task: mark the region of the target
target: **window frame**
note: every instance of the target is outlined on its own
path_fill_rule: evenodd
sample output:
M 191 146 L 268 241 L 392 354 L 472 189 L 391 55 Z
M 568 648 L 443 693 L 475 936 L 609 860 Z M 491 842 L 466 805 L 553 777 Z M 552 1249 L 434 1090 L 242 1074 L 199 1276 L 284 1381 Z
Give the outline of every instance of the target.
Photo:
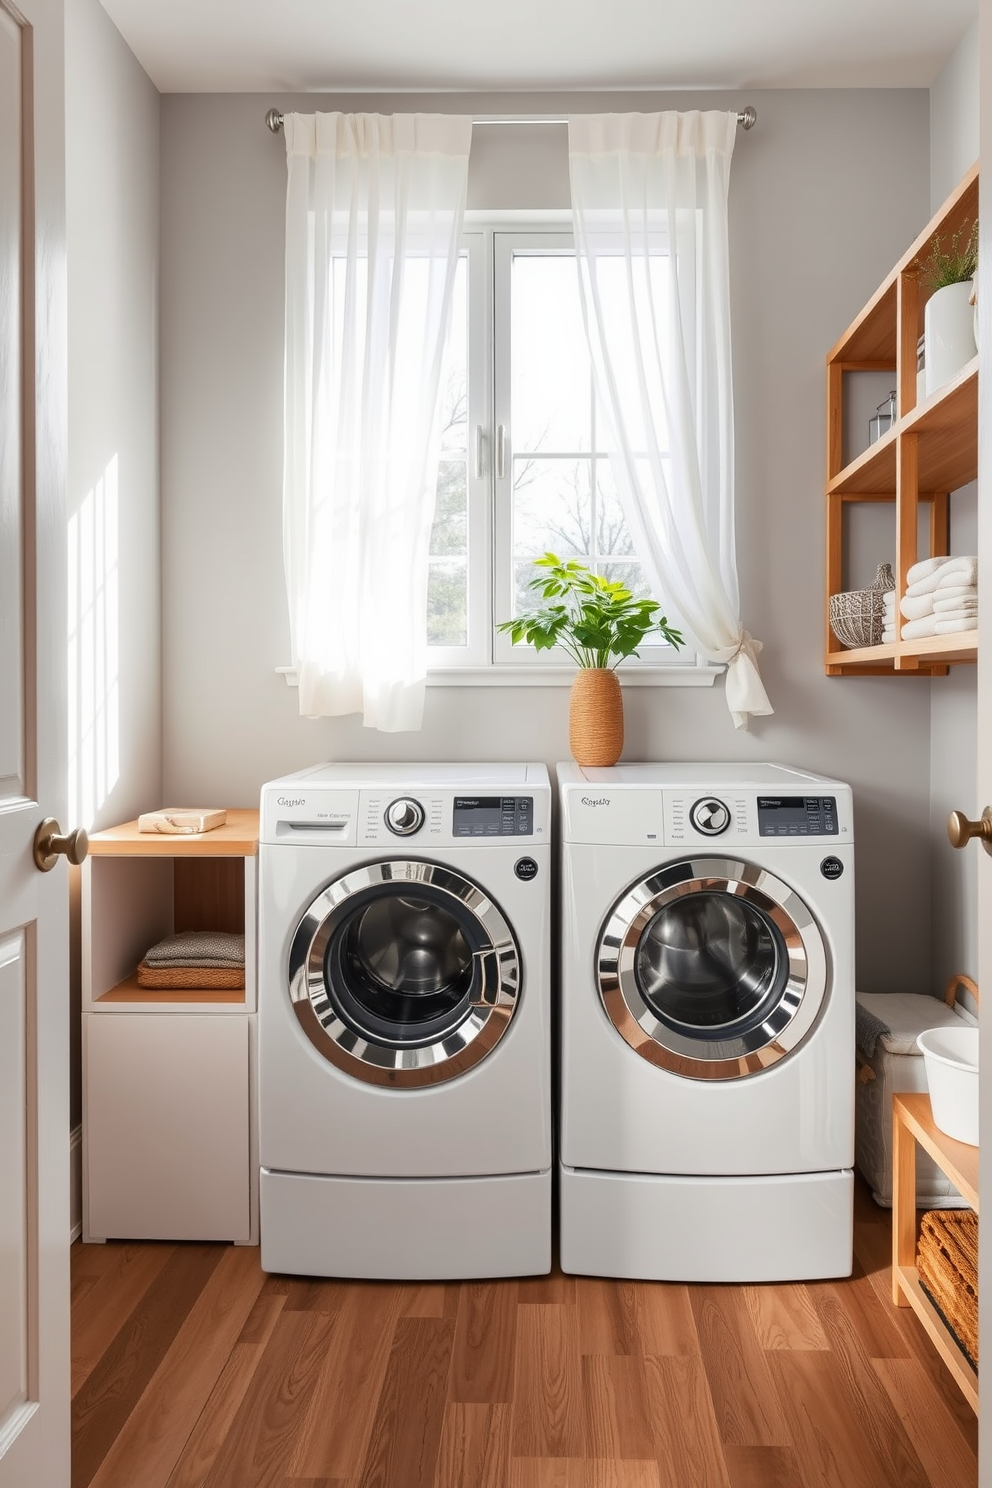
M 500 562 L 506 575 L 512 574 L 512 428 L 510 424 L 510 319 L 509 274 L 514 249 L 574 253 L 571 211 L 468 211 L 459 250 L 468 258 L 468 391 L 466 432 L 467 554 L 467 610 L 468 644 L 464 647 L 427 647 L 427 684 L 432 687 L 488 687 L 571 686 L 576 664 L 560 652 L 539 653 L 529 646 L 512 647 L 508 637 L 498 636 L 494 625 L 510 616 L 508 598 L 499 595 Z M 707 661 L 689 642 L 680 650 L 653 646 L 647 658 L 630 657 L 623 662 L 619 674 L 624 686 L 711 686 L 723 668 Z M 495 437 L 501 423 L 507 430 L 504 477 L 496 476 Z M 276 667 L 290 688 L 298 685 L 294 668 Z M 498 286 L 501 262 L 505 285 Z

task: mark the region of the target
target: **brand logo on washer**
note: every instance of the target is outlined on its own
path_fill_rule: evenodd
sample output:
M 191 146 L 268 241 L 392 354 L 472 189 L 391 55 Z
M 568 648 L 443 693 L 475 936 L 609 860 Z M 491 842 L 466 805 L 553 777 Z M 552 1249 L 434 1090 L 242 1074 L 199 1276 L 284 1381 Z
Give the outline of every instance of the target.
M 840 859 L 832 855 L 825 858 L 821 861 L 820 868 L 821 873 L 827 880 L 835 880 L 842 876 L 844 870 L 844 866 Z
M 306 803 L 306 798 L 300 797 L 290 797 L 280 796 L 277 800 L 277 804 L 284 807 L 291 807 L 304 806 Z
M 584 806 L 593 807 L 601 807 L 611 805 L 610 799 L 604 797 L 598 798 L 582 797 L 581 801 Z

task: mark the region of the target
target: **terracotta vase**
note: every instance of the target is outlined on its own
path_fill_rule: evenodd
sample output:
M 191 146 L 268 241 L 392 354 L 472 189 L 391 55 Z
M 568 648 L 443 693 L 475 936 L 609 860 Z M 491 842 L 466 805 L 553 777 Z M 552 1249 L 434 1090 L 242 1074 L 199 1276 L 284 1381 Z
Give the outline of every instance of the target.
M 571 687 L 569 721 L 569 745 L 574 760 L 581 765 L 597 767 L 613 766 L 621 756 L 624 739 L 623 708 L 621 688 L 616 672 L 611 669 L 585 668 L 578 671 Z

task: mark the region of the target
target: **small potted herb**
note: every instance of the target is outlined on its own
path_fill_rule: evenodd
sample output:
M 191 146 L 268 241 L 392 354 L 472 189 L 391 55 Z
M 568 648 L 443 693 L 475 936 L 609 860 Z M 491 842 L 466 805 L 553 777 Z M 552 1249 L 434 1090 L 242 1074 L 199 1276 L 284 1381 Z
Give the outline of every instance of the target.
M 624 748 L 622 699 L 616 668 L 625 658 L 635 654 L 648 635 L 657 632 L 674 648 L 685 644 L 682 634 L 669 625 L 657 601 L 636 598 L 623 584 L 596 574 L 578 560 L 563 561 L 550 551 L 534 562 L 541 571 L 529 584 L 545 603 L 497 626 L 500 631 L 509 634 L 514 644 L 525 643 L 540 651 L 559 646 L 574 660 L 579 669 L 570 696 L 569 741 L 573 757 L 581 765 L 604 766 L 615 764 Z
M 978 221 L 968 229 L 960 228 L 948 241 L 937 235 L 920 270 L 922 283 L 931 293 L 925 308 L 925 375 L 927 396 L 953 378 L 977 353 L 973 307 L 973 283 L 978 261 Z

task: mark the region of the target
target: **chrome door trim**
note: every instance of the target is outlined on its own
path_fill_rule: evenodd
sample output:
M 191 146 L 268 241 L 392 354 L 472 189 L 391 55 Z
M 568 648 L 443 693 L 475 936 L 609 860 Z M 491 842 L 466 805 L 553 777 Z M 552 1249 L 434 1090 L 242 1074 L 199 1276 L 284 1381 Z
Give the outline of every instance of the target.
M 521 961 L 515 938 L 502 912 L 478 885 L 454 870 L 429 862 L 405 859 L 379 861 L 350 871 L 324 888 L 308 905 L 293 935 L 289 955 L 289 989 L 295 1013 L 307 1037 L 322 1056 L 344 1072 L 366 1083 L 405 1089 L 436 1084 L 455 1078 L 481 1062 L 505 1035 L 517 1006 L 521 979 Z M 331 935 L 349 910 L 355 895 L 388 883 L 428 887 L 456 902 L 477 921 L 482 948 L 473 953 L 478 963 L 478 986 L 473 994 L 468 1015 L 454 1030 L 425 1045 L 397 1047 L 362 1036 L 344 1022 L 328 996 L 323 965 Z
M 762 1072 L 793 1052 L 812 1030 L 824 1005 L 827 992 L 827 953 L 819 927 L 801 898 L 781 880 L 765 869 L 732 858 L 688 858 L 669 864 L 637 882 L 618 899 L 607 916 L 597 944 L 596 981 L 608 1019 L 632 1049 L 645 1060 L 682 1077 L 704 1080 L 734 1080 Z M 727 893 L 743 898 L 762 910 L 782 934 L 788 958 L 788 979 L 780 1000 L 764 1022 L 740 1037 L 709 1041 L 680 1034 L 661 1021 L 642 997 L 634 974 L 635 956 L 642 933 L 659 909 L 682 895 L 707 891 Z

